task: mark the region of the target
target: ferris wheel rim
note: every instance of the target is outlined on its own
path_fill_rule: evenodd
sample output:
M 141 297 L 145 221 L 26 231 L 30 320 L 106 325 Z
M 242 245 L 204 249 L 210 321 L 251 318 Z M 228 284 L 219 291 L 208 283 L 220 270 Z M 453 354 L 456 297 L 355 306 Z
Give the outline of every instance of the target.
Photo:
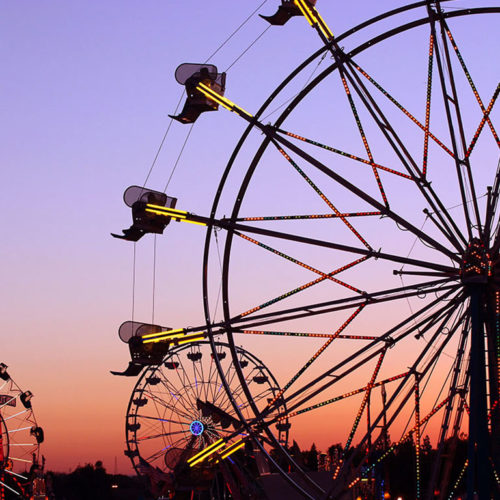
M 257 148 L 257 152 L 254 156 L 247 171 L 239 192 L 235 197 L 232 214 L 227 220 L 234 221 L 238 215 L 248 182 L 259 162 L 261 157 L 269 145 L 271 141 L 267 136 Z M 390 30 L 360 45 L 348 53 L 355 55 L 360 53 L 377 43 L 390 38 L 398 34 L 430 23 L 429 17 L 410 22 Z M 211 319 L 208 298 L 208 263 L 214 228 L 209 226 L 206 235 L 203 268 L 203 289 L 205 313 L 208 331 L 211 332 Z M 311 82 L 302 92 L 297 95 L 275 122 L 275 125 L 283 122 L 303 98 L 317 86 L 325 78 L 337 69 L 335 64 L 332 64 Z M 254 125 L 250 124 L 243 134 L 230 159 L 223 174 L 213 203 L 211 216 L 215 217 L 220 199 L 224 190 L 226 179 L 237 155 Z M 259 118 L 281 91 L 302 71 L 305 63 L 310 64 L 319 54 L 328 48 L 324 47 L 317 52 L 303 63 L 282 82 L 256 114 L 256 118 Z M 224 255 L 224 267 L 223 274 L 225 282 L 223 286 L 223 298 L 224 308 L 226 308 L 229 297 L 227 289 L 227 279 L 232 240 L 234 236 L 233 230 L 228 230 Z M 475 8 L 443 13 L 446 19 L 469 16 L 475 14 L 488 14 L 500 12 L 500 7 L 477 7 Z M 231 317 L 229 310 L 224 309 L 224 315 L 227 326 L 226 334 L 228 343 L 233 347 L 235 346 L 234 337 L 231 326 L 229 321 Z M 428 2 L 418 2 L 410 7 L 415 8 L 428 4 Z M 244 386 L 243 378 L 239 373 L 240 381 Z

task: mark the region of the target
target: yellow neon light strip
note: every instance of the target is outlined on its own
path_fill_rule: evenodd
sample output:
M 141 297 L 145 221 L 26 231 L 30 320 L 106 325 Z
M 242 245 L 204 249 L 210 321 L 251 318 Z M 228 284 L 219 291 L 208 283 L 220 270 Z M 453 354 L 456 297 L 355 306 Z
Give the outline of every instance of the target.
M 333 34 L 319 13 L 314 7 L 311 9 L 304 0 L 294 0 L 294 4 L 298 7 L 311 26 L 317 25 L 327 39 L 333 39 Z
M 141 338 L 145 339 L 146 338 L 151 338 L 160 335 L 172 334 L 177 333 L 182 333 L 186 330 L 183 328 L 179 328 L 181 329 L 167 330 L 160 332 L 149 334 L 141 336 Z
M 186 215 L 182 215 L 177 213 L 176 210 L 173 214 L 167 211 L 172 209 L 168 209 L 164 211 L 162 209 L 162 211 L 154 209 L 146 208 L 146 212 L 154 213 L 155 214 L 173 218 L 175 220 L 192 223 L 193 224 L 199 225 L 206 226 L 207 224 L 203 222 L 194 221 L 187 219 Z M 182 212 L 186 214 L 188 213 L 186 212 Z
M 315 19 L 313 18 L 308 6 L 307 5 L 303 0 L 294 0 L 295 5 L 298 7 L 311 26 L 313 26 L 315 22 Z
M 202 450 L 200 452 L 189 459 L 186 461 L 189 463 L 198 458 L 206 452 L 213 448 L 214 447 L 218 444 L 224 441 L 223 440 L 221 437 L 220 439 L 214 442 L 210 445 Z
M 224 454 L 220 457 L 223 459 L 227 458 L 229 456 L 245 445 L 245 443 L 241 443 L 241 444 L 227 453 Z
M 192 467 L 198 463 L 206 459 L 206 458 L 214 453 L 221 448 L 225 446 L 225 442 L 221 439 L 222 442 L 218 445 L 207 451 L 207 449 L 203 450 L 202 456 L 199 457 L 189 463 L 190 467 Z M 193 457 L 194 458 L 197 456 Z
M 178 339 L 185 338 L 177 344 L 181 344 L 197 340 L 202 340 L 205 336 L 204 332 L 199 332 L 190 336 L 183 337 L 185 334 L 180 333 L 168 335 L 166 331 L 164 335 L 159 337 L 143 340 L 143 344 L 160 342 L 163 341 L 167 341 L 172 340 L 177 341 Z
M 326 23 L 323 19 L 322 17 L 316 9 L 314 9 L 317 16 L 320 22 L 319 23 L 320 28 L 328 39 L 333 39 L 334 35 L 333 34 Z
M 165 208 L 161 209 L 153 208 L 149 208 L 149 205 L 147 205 L 146 211 L 161 215 L 170 216 L 180 218 L 186 218 L 187 214 L 187 212 L 182 211 L 178 211 L 171 209 Z
M 180 210 L 168 207 L 152 204 L 147 204 L 147 207 L 151 207 L 157 209 L 173 212 L 174 212 L 180 215 L 187 215 L 187 212 L 185 211 Z
M 201 340 L 205 338 L 205 335 L 203 334 L 199 335 L 197 335 L 184 339 L 186 340 L 178 341 L 177 344 L 180 345 L 185 343 L 192 342 L 197 340 Z
M 144 340 L 143 339 L 143 344 L 160 342 L 162 341 L 173 340 L 179 338 L 183 336 L 183 334 L 176 334 L 172 335 L 166 335 L 161 337 Z
M 209 88 L 204 85 L 205 84 L 200 83 L 197 88 L 204 95 L 210 99 L 221 105 L 227 109 L 231 111 L 233 111 L 233 107 L 229 104 L 224 101 L 220 95 L 213 92 L 209 92 L 207 89 Z M 204 88 L 202 87 L 206 87 L 206 89 Z
M 146 208 L 146 212 L 154 213 L 154 214 L 163 216 L 170 217 L 174 218 L 174 220 L 184 220 L 185 218 L 185 216 L 175 214 L 171 214 L 167 212 L 151 209 Z
M 222 450 L 221 455 L 222 460 L 234 452 L 238 449 L 239 449 L 246 444 L 243 440 L 244 439 L 239 439 L 239 440 L 233 443 L 224 450 Z
M 231 111 L 251 117 L 252 115 L 238 106 L 227 98 L 220 95 L 213 91 L 211 88 L 200 82 L 197 87 L 198 90 L 204 94 L 208 98 L 213 100 L 227 109 Z
M 185 222 L 198 225 L 206 226 L 207 224 L 203 222 L 194 221 L 187 219 L 182 219 L 182 222 Z

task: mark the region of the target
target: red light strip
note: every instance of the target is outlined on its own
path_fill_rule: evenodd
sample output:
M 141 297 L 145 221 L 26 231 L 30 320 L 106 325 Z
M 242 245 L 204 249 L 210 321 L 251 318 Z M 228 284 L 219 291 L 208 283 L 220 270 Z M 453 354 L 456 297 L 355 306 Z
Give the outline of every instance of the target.
M 498 406 L 499 400 L 496 400 L 491 407 L 491 408 L 488 415 L 488 420 L 492 420 L 491 419 L 493 412 L 496 408 Z
M 353 99 L 347 82 L 342 71 L 341 73 L 341 77 L 344 88 L 360 134 L 367 154 L 370 161 L 369 163 L 375 176 L 375 178 L 385 205 L 389 208 L 389 205 L 381 180 L 379 176 L 377 168 L 375 166 L 374 159 L 370 148 L 356 107 Z
M 416 428 L 415 426 L 408 431 L 403 436 L 400 440 L 392 444 L 390 448 L 388 448 L 386 452 L 367 468 L 367 473 L 371 470 L 379 463 L 383 460 L 397 448 L 400 444 L 408 439 L 415 430 Z M 448 396 L 438 405 L 422 420 L 420 420 L 420 426 L 424 425 L 427 421 L 443 407 L 450 400 L 452 396 Z
M 348 489 L 352 488 L 354 486 L 359 482 L 361 478 L 359 477 L 355 478 L 348 486 Z
M 240 317 L 246 316 L 256 311 L 261 310 L 286 298 L 312 286 L 323 281 L 328 278 L 321 276 L 323 277 L 318 278 L 277 297 L 272 299 L 241 314 Z M 333 276 L 362 262 L 368 259 L 370 256 L 365 256 L 331 272 L 326 276 Z
M 482 105 L 481 107 L 483 110 L 483 116 L 481 121 L 474 135 L 470 145 L 466 153 L 465 158 L 469 157 L 477 141 L 486 121 L 490 122 L 489 116 L 494 104 L 495 103 L 500 91 L 500 83 L 496 89 L 490 102 L 486 110 L 484 110 Z M 498 138 L 495 134 L 495 138 L 497 141 L 497 143 L 500 147 L 500 143 L 498 142 Z
M 296 337 L 319 338 L 331 338 L 333 334 L 325 333 L 296 332 L 273 331 L 251 330 L 243 330 L 240 332 L 244 334 L 263 335 L 285 336 Z M 345 335 L 340 335 L 336 338 L 340 339 L 359 340 L 375 340 L 379 338 L 375 336 L 367 336 Z
M 420 394 L 419 379 L 419 375 L 416 375 L 415 385 L 414 389 L 415 395 L 415 446 L 416 468 L 416 500 L 420 500 L 420 485 L 421 481 L 420 474 L 420 445 L 421 435 L 420 428 L 421 430 L 420 415 Z
M 483 112 L 483 117 L 488 123 L 494 137 L 498 145 L 500 146 L 499 138 L 491 121 L 489 117 L 489 112 L 486 111 L 469 72 L 462 57 L 457 45 L 449 29 L 447 29 L 446 32 L 464 72 L 473 92 L 480 107 Z M 468 157 L 470 153 L 469 154 L 469 150 L 465 157 Z M 496 94 L 498 95 L 498 85 Z
M 384 358 L 387 351 L 387 347 L 383 349 L 380 355 L 376 366 L 369 383 L 367 386 L 365 394 L 359 409 L 356 416 L 354 423 L 349 436 L 346 442 L 343 452 L 343 458 L 345 458 L 355 434 L 369 397 L 374 386 L 376 378 L 379 372 L 382 363 Z
M 237 231 L 234 231 L 234 233 L 244 239 L 261 247 L 302 267 L 322 276 L 324 279 L 328 279 L 347 288 L 360 294 L 364 294 L 362 291 L 348 284 L 312 267 L 277 250 L 264 244 Z
M 308 368 L 340 334 L 354 319 L 361 311 L 365 306 L 367 304 L 361 304 L 351 315 L 323 345 L 306 363 L 290 380 L 279 392 L 268 405 L 268 407 L 272 406 L 283 394 Z
M 420 128 L 425 132 L 425 126 L 418 120 L 407 110 L 380 85 L 367 73 L 359 66 L 355 65 L 356 69 L 364 76 L 384 95 L 394 104 L 409 118 Z M 429 131 L 428 133 L 430 138 L 434 140 L 438 145 L 452 157 L 454 157 L 453 152 L 448 148 L 438 139 Z
M 326 145 L 298 135 L 281 129 L 277 129 L 277 131 L 283 133 L 288 136 L 292 137 L 307 143 L 349 158 L 367 165 L 375 166 L 374 167 L 402 177 L 407 179 L 412 180 L 411 176 L 376 163 L 372 163 L 368 160 L 362 158 Z
M 424 136 L 423 159 L 423 168 L 422 173 L 424 178 L 427 172 L 428 154 L 429 131 L 430 119 L 430 109 L 432 90 L 432 75 L 433 67 L 434 45 L 434 37 L 432 32 L 430 36 L 429 48 L 428 71 L 426 102 L 425 121 Z
M 493 474 L 495 479 L 498 486 L 500 486 L 500 477 L 493 461 L 491 458 L 492 457 L 489 457 L 491 465 L 493 470 Z
M 448 498 L 452 499 L 451 498 L 454 496 L 454 493 L 461 481 L 463 477 L 468 466 L 468 459 L 466 459 L 464 465 L 461 470 L 457 479 L 453 486 Z
M 355 235 L 363 244 L 367 249 L 371 250 L 372 248 L 358 232 L 354 228 L 345 217 L 343 217 L 341 213 L 328 199 L 322 192 L 305 173 L 291 158 L 275 141 L 272 141 L 275 146 L 278 150 L 297 171 L 311 186 L 319 195 L 332 210 L 344 223 Z
M 497 361 L 497 380 L 500 380 L 500 292 L 496 291 L 495 294 L 495 311 L 496 339 Z M 492 413 L 496 405 L 500 399 L 500 383 L 498 386 L 498 397 L 495 403 L 491 408 Z
M 343 399 L 347 398 L 365 391 L 368 389 L 368 385 L 364 387 L 360 388 L 322 402 L 294 412 L 290 413 L 285 416 L 279 418 L 278 421 L 286 420 L 287 419 L 318 408 L 324 406 L 328 405 Z M 377 387 L 382 385 L 402 378 L 408 375 L 409 371 L 401 374 L 391 377 L 387 379 L 373 384 L 373 387 Z
M 355 212 L 335 214 L 323 214 L 301 215 L 270 216 L 252 217 L 239 218 L 235 221 L 266 221 L 289 220 L 316 219 L 357 217 L 374 216 L 383 215 L 378 211 L 371 212 Z

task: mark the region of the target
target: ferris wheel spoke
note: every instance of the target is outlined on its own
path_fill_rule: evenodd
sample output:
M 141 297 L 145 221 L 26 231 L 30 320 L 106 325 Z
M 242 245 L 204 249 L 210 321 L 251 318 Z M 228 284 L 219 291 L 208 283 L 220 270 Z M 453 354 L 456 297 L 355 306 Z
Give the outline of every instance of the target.
M 459 385 L 460 375 L 466 365 L 463 361 L 465 353 L 465 346 L 468 335 L 469 323 L 470 319 L 468 318 L 462 330 L 460 341 L 457 350 L 455 361 L 452 367 L 452 379 L 449 386 L 448 393 L 448 401 L 445 406 L 445 410 L 436 446 L 436 454 L 431 472 L 428 489 L 429 492 L 434 491 L 437 484 L 439 469 L 441 465 L 441 460 L 447 436 L 449 425 L 456 400 L 453 396 L 459 392 Z M 460 406 L 464 407 L 458 402 L 457 416 L 460 411 Z M 453 434 L 458 433 L 458 426 L 455 426 Z
M 223 388 L 223 380 L 229 381 L 228 385 L 231 387 L 230 382 L 231 384 L 232 379 L 236 373 L 235 369 L 230 381 L 230 371 L 234 368 L 232 363 L 230 362 L 227 367 L 222 379 L 218 376 L 215 381 L 214 390 L 217 386 L 217 390 L 215 396 L 213 400 L 213 404 L 215 404 L 222 408 L 222 405 L 225 399 L 227 399 L 227 395 Z M 217 370 L 217 376 L 219 373 Z
M 240 384 L 233 390 L 232 394 L 232 398 L 236 403 L 241 398 L 245 391 L 244 385 Z M 256 371 L 256 367 L 253 367 L 251 371 L 249 373 L 245 374 L 244 375 L 244 380 L 245 384 L 250 385 L 251 381 L 252 374 Z M 230 400 L 229 403 L 231 403 L 232 408 L 232 404 Z
M 175 435 L 183 434 L 185 435 L 187 431 L 183 430 L 180 431 L 174 431 L 164 432 L 154 435 L 150 435 L 142 437 L 137 437 L 133 440 L 131 441 L 136 443 L 155 439 L 169 437 Z
M 481 102 L 481 107 L 483 112 L 483 116 L 473 137 L 466 152 L 465 157 L 469 158 L 472 152 L 483 129 L 486 122 L 490 124 L 490 128 L 498 145 L 500 146 L 500 142 L 498 136 L 497 136 L 490 119 L 490 114 L 497 99 L 500 92 L 500 84 L 498 84 L 492 97 L 486 109 L 485 110 Z M 480 100 L 479 94 L 477 97 Z
M 258 403 L 259 402 L 270 395 L 274 397 L 274 396 L 271 389 L 270 388 L 266 388 L 266 389 L 259 393 L 255 395 L 253 395 L 252 399 L 254 403 Z M 244 410 L 248 408 L 250 404 L 248 401 L 243 403 L 239 406 L 240 410 Z
M 399 386 L 394 392 L 387 404 L 386 410 L 389 409 L 396 400 L 398 395 L 407 383 L 411 383 L 411 377 L 417 375 L 423 378 L 434 365 L 442 353 L 456 331 L 467 318 L 467 312 L 461 312 L 457 318 L 453 321 L 453 317 L 457 312 L 453 310 L 448 311 L 433 335 L 432 339 L 427 344 L 409 369 L 407 377 L 401 381 Z M 410 390 L 405 398 L 400 403 L 388 421 L 387 425 L 390 426 L 402 410 L 408 399 L 414 391 L 415 385 L 411 384 Z M 454 323 L 451 325 L 449 334 L 442 340 L 439 346 L 435 349 L 434 345 L 439 339 L 443 330 L 451 319 Z M 375 430 L 383 416 L 384 408 L 373 423 L 371 430 Z M 426 363 L 424 358 L 430 353 L 433 348 L 434 351 Z M 422 420 L 420 424 L 426 423 Z M 425 363 L 420 367 L 421 362 Z M 363 445 L 365 438 L 361 442 Z
M 434 52 L 434 38 L 431 33 L 429 44 L 427 91 L 426 108 L 426 119 L 424 125 L 400 103 L 384 88 L 374 79 L 357 63 L 353 61 L 353 67 L 362 75 L 390 101 L 399 109 L 416 125 L 424 132 L 424 151 L 422 167 L 422 176 L 425 177 L 427 168 L 427 147 L 429 138 L 433 140 L 438 146 L 450 156 L 453 157 L 453 152 L 429 130 L 430 105 L 431 99 L 430 91 L 432 86 L 432 67 Z
M 204 367 L 204 363 L 203 363 L 200 358 L 199 369 L 199 373 L 201 373 L 201 377 L 200 380 L 202 382 L 201 385 L 200 393 L 204 391 L 204 396 L 207 401 L 208 399 L 208 389 L 205 383 L 204 383 L 206 379 L 205 380 Z
M 377 377 L 388 348 L 387 345 L 381 352 L 375 368 L 373 372 L 369 382 L 359 409 L 356 416 L 351 431 L 344 447 L 343 454 L 343 458 L 345 457 L 349 449 L 359 424 L 362 415 L 365 409 L 368 402 Z
M 170 396 L 174 398 L 186 411 L 188 414 L 193 411 L 193 401 L 189 399 L 189 396 L 184 397 L 186 392 L 180 394 L 179 388 L 172 383 L 162 370 L 156 371 L 161 375 L 160 379 L 163 386 L 168 392 Z M 175 368 L 173 369 L 176 371 L 181 384 L 181 388 L 185 386 L 184 382 Z M 159 400 L 159 396 L 157 399 Z
M 324 194 L 319 188 L 301 168 L 297 164 L 279 145 L 275 140 L 271 139 L 273 144 L 281 154 L 288 162 L 312 188 L 327 205 L 332 210 L 363 245 L 370 251 L 371 247 L 356 229 L 349 222 Z
M 381 203 L 376 200 L 367 193 L 334 171 L 312 156 L 304 150 L 278 134 L 274 133 L 273 137 L 276 142 L 281 144 L 302 158 L 362 200 L 366 202 L 385 216 L 390 218 L 399 225 L 427 243 L 432 247 L 451 258 L 453 260 L 458 262 L 460 258 L 434 239 L 414 226 L 405 219 L 386 207 Z M 263 228 L 252 228 L 253 232 L 257 232 Z M 444 205 L 440 210 L 447 213 Z M 425 189 L 429 192 L 430 186 L 426 185 Z M 236 229 L 239 224 L 235 224 Z M 433 211 L 437 212 L 437 208 Z
M 331 338 L 333 334 L 332 333 L 304 332 L 276 331 L 251 330 L 247 330 L 233 329 L 233 332 L 238 333 L 249 335 L 261 335 L 278 336 L 295 337 L 318 338 Z M 339 339 L 362 340 L 364 341 L 369 340 L 374 340 L 379 338 L 375 336 L 359 335 L 338 335 L 337 338 Z
M 374 161 L 373 155 L 361 121 L 360 117 L 350 90 L 346 77 L 346 68 L 338 55 L 339 49 L 335 43 L 336 49 L 332 51 L 338 65 L 338 72 L 341 79 L 346 96 L 350 106 L 351 110 L 365 149 L 365 151 L 369 159 L 368 163 L 371 167 L 374 175 L 381 195 L 385 206 L 389 209 L 389 203 Z
M 145 392 L 154 403 L 155 404 L 167 409 L 185 418 L 191 418 L 190 411 L 183 403 L 181 398 L 173 397 L 176 398 L 176 402 L 182 406 L 182 409 L 176 405 L 172 405 L 166 402 L 165 399 L 158 395 L 151 393 L 147 393 Z M 174 395 L 173 394 L 169 392 L 170 395 Z
M 361 449 L 371 434 L 377 427 L 392 405 L 396 403 L 397 396 L 401 394 L 405 385 L 407 385 L 415 375 L 424 376 L 433 365 L 451 339 L 451 334 L 446 337 L 427 363 L 419 369 L 420 362 L 424 360 L 424 358 L 430 349 L 433 342 L 428 343 L 410 368 L 407 376 L 400 382 L 399 387 L 395 389 L 391 397 L 379 414 L 375 419 L 370 428 L 358 444 L 358 449 Z M 404 396 L 388 419 L 387 426 L 390 427 L 401 412 L 406 406 L 411 397 L 415 392 L 415 384 L 412 383 Z M 357 453 L 354 453 L 341 464 L 341 472 L 344 471 L 345 476 Z M 452 328 L 453 333 L 457 329 L 466 316 L 466 313 L 462 313 L 461 317 L 455 323 Z M 441 323 L 441 328 L 448 322 L 455 312 L 451 309 Z M 432 340 L 435 341 L 440 335 L 440 328 L 435 333 Z M 422 419 L 417 425 L 420 426 L 425 423 Z M 374 445 L 383 437 L 379 436 Z M 417 426 L 410 431 L 414 432 Z M 338 480 L 341 476 L 337 473 Z M 334 494 L 338 493 L 335 489 Z M 439 408 L 443 407 L 445 403 Z
M 197 362 L 193 360 L 192 363 L 192 367 L 193 375 L 195 382 L 194 388 L 195 392 L 195 395 L 196 399 L 199 399 L 201 395 L 202 389 L 202 385 L 201 381 L 203 381 L 203 379 L 199 370 L 198 371 Z
M 358 212 L 340 213 L 337 215 L 336 213 L 320 214 L 287 215 L 281 216 L 271 216 L 245 217 L 233 219 L 236 222 L 249 222 L 272 221 L 295 220 L 311 220 L 331 218 L 345 218 L 358 217 L 381 216 L 381 212 Z
M 487 187 L 487 197 L 485 221 L 485 225 L 484 229 L 486 241 L 493 242 L 491 246 L 492 250 L 495 248 L 496 238 L 498 227 L 494 230 L 493 225 L 498 222 L 496 219 L 500 186 L 500 159 L 497 164 L 497 167 L 494 179 L 493 185 Z
M 369 389 L 369 385 L 355 389 L 332 398 L 323 401 L 307 407 L 288 412 L 286 415 L 275 417 L 269 423 L 280 422 L 294 417 L 323 407 L 337 402 L 354 396 L 361 393 L 365 392 Z M 408 375 L 409 372 L 404 372 L 385 379 L 374 383 L 372 387 L 373 388 L 385 385 L 398 380 Z M 382 349 L 380 353 L 384 352 Z
M 253 233 L 270 237 L 292 241 L 309 245 L 323 247 L 350 253 L 376 257 L 378 259 L 388 260 L 394 262 L 422 267 L 445 272 L 455 272 L 455 268 L 436 263 L 404 257 L 400 255 L 389 254 L 384 252 L 365 249 L 341 244 L 329 241 L 315 239 L 294 234 L 281 232 L 260 227 L 250 226 L 237 223 L 231 223 L 226 219 L 219 222 L 221 227 L 242 233 Z M 459 262 L 460 260 L 456 254 L 446 250 L 446 255 L 451 256 L 453 261 Z
M 304 365 L 283 387 L 273 399 L 269 404 L 271 407 L 291 386 L 314 362 L 340 334 L 358 315 L 362 311 L 365 306 L 364 304 L 361 304 L 344 322 L 336 331 L 323 345 Z
M 133 417 L 142 419 L 158 421 L 165 422 L 182 425 L 188 425 L 192 422 L 190 421 L 181 421 L 151 416 L 138 414 L 134 414 L 132 415 L 128 415 L 128 417 Z
M 214 400 L 215 398 L 214 386 L 215 386 L 218 375 L 216 364 L 212 358 L 210 365 L 209 373 L 208 378 L 208 388 L 210 391 L 210 397 L 209 395 L 210 400 Z
M 442 224 L 447 230 L 442 234 L 450 239 L 448 235 L 453 235 L 452 227 L 460 238 L 461 233 L 453 219 L 443 205 L 441 201 L 432 188 L 430 183 L 425 180 L 425 174 L 419 167 L 406 148 L 398 135 L 377 104 L 375 100 L 363 84 L 359 76 L 355 70 L 357 65 L 352 60 L 348 60 L 348 64 L 352 71 L 351 82 L 353 78 L 360 87 L 358 94 L 380 129 L 406 169 L 416 181 L 416 184 L 422 194 L 433 211 L 438 214 Z M 412 117 L 402 106 L 398 106 L 407 116 Z M 441 211 L 446 217 L 448 224 L 441 215 Z M 424 139 L 424 157 L 426 152 Z M 428 93 L 430 91 L 428 78 Z M 455 161 L 457 157 L 454 152 Z
M 356 65 L 352 59 L 351 55 L 345 53 L 338 45 L 336 41 L 332 41 L 330 50 L 337 64 L 339 73 L 341 76 L 345 91 L 349 98 L 352 110 L 359 128 L 360 128 L 360 121 L 351 95 L 351 91 L 348 86 L 349 84 L 375 122 L 378 128 L 382 133 L 386 140 L 407 170 L 413 178 L 418 179 L 422 178 L 422 173 L 416 163 L 387 118 L 382 111 L 369 91 L 364 84 L 357 72 Z M 363 140 L 366 149 L 367 142 L 365 137 Z
M 453 70 L 451 64 L 446 32 L 448 29 L 444 18 L 439 11 L 434 11 L 429 3 L 427 7 L 432 35 L 437 39 L 436 22 L 439 23 L 442 45 L 442 51 L 437 43 L 435 47 L 435 54 L 448 127 L 454 154 L 455 165 L 464 214 L 469 240 L 472 238 L 472 223 L 467 201 L 466 189 L 470 189 L 476 226 L 481 237 L 482 231 L 481 222 L 474 183 L 469 160 L 466 156 L 466 149 L 465 136 L 460 107 Z
M 287 260 L 292 262 L 297 265 L 313 272 L 320 275 L 323 279 L 327 279 L 332 281 L 342 286 L 363 295 L 363 292 L 357 288 L 336 278 L 334 278 L 332 273 L 327 274 L 292 257 L 269 246 L 263 243 L 241 233 L 235 230 L 234 234 L 266 250 Z
M 287 405 L 294 401 L 289 407 L 290 412 L 300 407 L 311 399 L 324 391 L 381 353 L 387 344 L 395 345 L 403 340 L 416 330 L 421 335 L 425 328 L 434 321 L 447 314 L 455 306 L 459 299 L 458 295 L 429 316 L 421 318 L 423 314 L 427 313 L 443 299 L 439 298 L 424 306 L 420 310 L 387 331 L 376 340 L 365 346 L 336 364 L 296 391 L 285 399 Z M 403 330 L 395 339 L 393 335 L 403 328 Z M 313 392 L 304 397 L 304 393 L 311 390 L 313 388 Z M 374 349 L 377 350 L 365 356 L 364 354 Z M 451 295 L 452 291 L 449 291 L 444 297 Z M 336 373 L 341 369 L 345 368 L 342 373 Z M 327 378 L 330 378 L 329 382 L 323 383 Z M 301 395 L 301 400 L 295 401 Z M 407 326 L 413 321 L 413 325 Z M 420 317 L 419 322 L 415 321 Z M 318 388 L 317 384 L 322 384 Z
M 177 361 L 178 359 L 179 366 L 174 369 L 178 377 L 182 387 L 193 387 L 194 384 L 190 381 L 189 375 L 185 369 L 179 356 L 177 356 Z M 191 391 L 185 391 L 187 395 L 187 399 L 192 408 L 196 410 L 196 399 L 191 393 Z M 182 377 L 180 376 L 182 372 Z
M 500 146 L 500 140 L 491 120 L 489 115 L 500 90 L 500 85 L 498 85 L 490 102 L 487 108 L 485 108 L 483 102 L 471 76 L 456 42 L 448 25 L 445 19 L 442 19 L 442 24 L 458 59 L 474 95 L 483 114 L 481 122 L 465 155 L 466 159 L 470 154 L 485 123 L 487 123 L 498 146 Z
M 415 181 L 418 188 L 433 211 L 438 213 L 443 225 L 449 229 L 448 222 L 460 237 L 461 233 L 453 219 L 446 210 L 441 201 L 425 178 L 423 171 L 421 170 L 404 145 L 402 141 L 370 93 L 364 85 L 357 73 L 357 64 L 347 57 L 347 64 L 351 71 L 346 73 L 350 82 L 357 90 L 357 94 L 392 148 L 408 172 Z M 448 224 L 440 214 L 442 211 L 446 217 Z M 407 116 L 412 117 L 405 109 Z M 444 235 L 448 238 L 448 230 Z M 454 234 L 450 230 L 449 234 Z
M 369 256 L 364 256 L 341 267 L 334 270 L 327 274 L 322 275 L 321 277 L 302 285 L 263 303 L 248 310 L 237 316 L 241 318 L 275 304 L 280 301 L 305 290 L 334 276 L 363 262 L 369 258 Z
M 185 400 L 176 388 L 170 386 L 163 374 L 162 375 L 163 379 L 161 382 L 168 392 L 166 399 L 162 393 L 155 394 L 150 390 L 146 390 L 143 392 L 151 398 L 155 405 L 158 405 L 172 412 L 173 413 L 185 418 L 190 419 L 192 414 L 192 408 L 191 408 L 185 404 Z M 173 405 L 168 403 L 166 400 L 167 398 L 170 400 L 174 399 L 176 401 Z
M 173 448 L 178 444 L 185 440 L 185 438 L 182 438 L 169 445 L 168 445 L 161 449 L 156 451 L 150 455 L 146 457 L 141 457 L 143 460 L 149 464 L 159 459 L 162 459 L 167 449 Z
M 358 307 L 362 304 L 374 305 L 429 293 L 438 293 L 453 289 L 458 289 L 460 285 L 458 283 L 448 284 L 452 281 L 456 281 L 456 279 L 448 279 L 414 285 L 410 285 L 393 289 L 370 293 L 362 297 L 356 297 L 339 299 L 322 303 L 315 303 L 256 315 L 251 318 L 237 318 L 225 325 L 234 327 L 236 331 L 259 327 L 278 322 L 294 320 L 302 318 L 316 316 Z M 251 321 L 248 323 L 244 323 L 245 320 Z
M 274 394 L 270 387 L 268 387 L 259 393 L 252 393 L 252 403 L 248 399 L 245 403 L 243 396 L 244 389 L 240 387 L 234 392 L 236 401 L 241 397 L 242 403 L 239 404 L 238 407 L 240 410 L 246 410 L 251 404 L 256 404 L 260 401 L 265 397 Z M 249 387 L 250 383 L 251 385 L 252 380 L 250 380 L 250 374 L 246 377 L 246 381 Z
M 276 131 L 282 134 L 306 143 L 337 154 L 341 156 L 346 157 L 366 165 L 372 166 L 372 167 L 412 181 L 416 181 L 412 176 L 388 167 L 376 163 L 338 149 L 318 142 L 313 140 L 277 127 Z
M 428 157 L 428 149 L 430 133 L 430 120 L 431 106 L 432 90 L 433 76 L 434 54 L 434 47 L 435 41 L 434 36 L 431 32 L 429 41 L 428 72 L 426 94 L 425 119 L 424 136 L 422 167 L 422 172 L 424 179 L 427 175 Z M 448 152 L 452 155 L 451 151 Z
M 409 438 L 416 429 L 416 425 L 404 433 L 399 440 L 391 444 L 380 457 L 379 457 L 367 467 L 367 471 L 373 470 L 377 465 L 388 457 L 392 453 L 403 443 Z M 424 418 L 419 421 L 420 426 L 425 424 L 435 415 L 448 403 L 450 398 L 453 398 L 456 394 L 454 396 L 448 397 L 443 400 L 432 409 Z
M 221 399 L 218 403 L 219 408 L 234 417 L 234 410 L 233 405 L 225 390 L 223 389 Z M 234 379 L 238 376 L 235 369 L 230 377 L 231 378 L 224 378 L 227 382 L 228 387 L 232 388 L 231 393 L 233 400 L 237 402 L 240 393 L 239 393 L 238 389 L 233 389 L 233 385 Z M 221 391 L 219 389 L 219 394 L 217 395 L 218 399 Z

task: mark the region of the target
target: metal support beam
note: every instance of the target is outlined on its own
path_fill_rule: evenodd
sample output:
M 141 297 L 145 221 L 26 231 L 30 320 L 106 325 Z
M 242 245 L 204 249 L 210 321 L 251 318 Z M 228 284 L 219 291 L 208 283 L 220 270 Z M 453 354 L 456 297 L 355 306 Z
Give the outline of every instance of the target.
M 468 452 L 467 491 L 467 500 L 490 498 L 491 470 L 489 459 L 489 445 L 487 419 L 487 406 L 486 381 L 484 327 L 482 309 L 483 294 L 480 285 L 471 285 L 470 290 L 471 340 L 470 361 L 470 406 Z

